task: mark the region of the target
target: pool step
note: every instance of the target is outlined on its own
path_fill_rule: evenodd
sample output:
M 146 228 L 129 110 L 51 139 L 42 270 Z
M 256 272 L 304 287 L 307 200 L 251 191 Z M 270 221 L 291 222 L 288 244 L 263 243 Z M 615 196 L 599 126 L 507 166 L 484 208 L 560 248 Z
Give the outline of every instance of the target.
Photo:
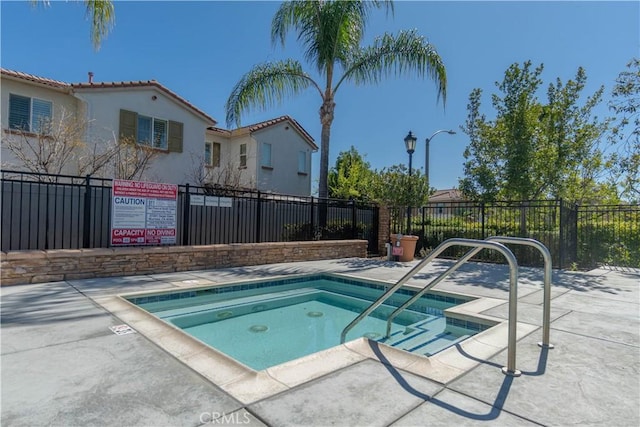
M 414 353 L 429 356 L 434 354 L 469 337 L 471 335 L 465 335 L 459 336 L 445 330 L 445 332 L 436 332 L 443 331 L 442 323 L 445 319 L 433 319 L 414 324 L 406 327 L 404 331 L 396 331 L 388 338 L 382 338 L 377 340 L 390 346 Z

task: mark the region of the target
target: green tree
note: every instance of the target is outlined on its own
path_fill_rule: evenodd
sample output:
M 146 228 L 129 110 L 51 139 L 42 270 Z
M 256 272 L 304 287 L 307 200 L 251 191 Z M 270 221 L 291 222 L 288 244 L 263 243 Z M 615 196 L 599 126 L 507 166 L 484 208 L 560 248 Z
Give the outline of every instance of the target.
M 93 45 L 96 50 L 100 48 L 102 40 L 106 37 L 112 28 L 115 21 L 114 3 L 110 0 L 83 0 L 86 8 L 86 18 L 91 21 L 90 34 L 91 40 Z M 46 6 L 50 5 L 50 0 L 30 0 L 33 5 L 42 4 Z
M 226 105 L 226 120 L 228 125 L 240 125 L 240 117 L 243 112 L 256 108 L 264 110 L 276 103 L 281 103 L 287 96 L 296 95 L 309 88 L 316 90 L 322 100 L 319 112 L 321 127 L 321 150 L 319 188 L 319 197 L 324 198 L 328 196 L 329 151 L 331 128 L 334 118 L 336 94 L 343 83 L 364 84 L 375 84 L 392 74 L 403 75 L 408 72 L 413 72 L 421 77 L 427 76 L 436 83 L 438 96 L 446 100 L 446 73 L 442 60 L 434 47 L 414 31 L 404 31 L 396 35 L 386 34 L 378 38 L 368 47 L 360 46 L 370 12 L 377 7 L 393 11 L 392 1 L 349 1 L 327 0 L 323 1 L 287 1 L 282 4 L 273 18 L 271 34 L 273 43 L 280 41 L 284 46 L 286 37 L 290 31 L 295 31 L 304 48 L 305 58 L 317 75 L 316 79 L 306 72 L 298 61 L 291 59 L 257 65 L 240 79 L 233 89 Z
M 609 108 L 617 115 L 612 128 L 611 139 L 616 143 L 622 143 L 617 152 L 611 158 L 616 180 L 622 187 L 622 195 L 631 200 L 640 201 L 640 59 L 634 58 L 627 65 L 627 70 L 620 73 L 616 80 L 616 84 L 612 92 L 612 99 L 609 104 Z
M 349 151 L 339 153 L 334 167 L 329 170 L 328 177 L 328 183 L 329 197 L 336 198 L 347 199 L 351 198 L 364 201 L 370 199 L 369 188 L 373 173 L 369 163 L 365 161 L 363 156 L 357 151 L 355 147 L 351 146 Z
M 405 208 L 410 207 L 419 207 L 427 203 L 431 192 L 426 177 L 422 174 L 420 170 L 414 170 L 409 177 L 408 168 L 404 165 L 394 165 L 376 172 L 372 176 L 371 183 L 368 187 L 367 192 L 372 200 L 380 204 L 391 208 L 394 224 L 400 224 L 401 219 L 406 212 Z M 411 230 L 406 230 L 409 235 Z
M 605 167 L 599 144 L 608 124 L 592 116 L 592 109 L 602 101 L 603 87 L 581 102 L 582 94 L 587 78 L 585 70 L 581 68 L 577 70 L 575 78 L 564 83 L 559 79 L 548 86 L 546 103 L 541 103 L 536 96 L 543 83 L 541 77 L 543 65 L 534 68 L 528 60 L 522 65 L 515 63 L 508 68 L 502 82 L 495 82 L 500 93 L 492 95 L 492 106 L 496 114 L 495 120 L 487 120 L 486 116 L 480 113 L 482 92 L 479 88 L 472 91 L 469 98 L 467 119 L 462 129 L 470 137 L 470 143 L 465 152 L 464 177 L 460 182 L 460 188 L 467 197 L 479 200 L 494 200 L 498 198 L 523 200 L 547 197 L 568 199 L 580 203 L 609 194 L 612 190 L 611 186 L 598 181 Z

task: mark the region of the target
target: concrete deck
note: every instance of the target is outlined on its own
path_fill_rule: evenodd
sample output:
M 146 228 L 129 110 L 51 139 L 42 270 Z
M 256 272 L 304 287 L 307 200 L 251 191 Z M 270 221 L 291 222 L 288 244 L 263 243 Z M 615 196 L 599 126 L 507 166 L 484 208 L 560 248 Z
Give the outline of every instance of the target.
M 347 259 L 105 279 L 92 279 L 1 288 L 1 424 L 14 426 L 49 425 L 185 426 L 216 425 L 324 426 L 329 425 L 359 426 L 470 425 L 561 425 L 640 426 L 640 270 L 600 269 L 584 273 L 554 272 L 551 313 L 551 351 L 536 346 L 541 337 L 542 303 L 542 270 L 520 268 L 518 319 L 528 333 L 519 335 L 516 366 L 523 374 L 519 377 L 504 376 L 500 369 L 507 362 L 506 349 L 480 357 L 473 351 L 458 347 L 459 357 L 468 360 L 472 368 L 450 380 L 436 381 L 393 361 L 376 344 L 370 344 L 370 357 L 355 356 L 334 369 L 301 382 L 292 377 L 278 389 L 267 394 L 253 393 L 250 383 L 242 393 L 217 385 L 156 345 L 141 333 L 117 336 L 108 327 L 125 323 L 101 305 L 110 295 L 156 289 L 168 289 L 308 272 L 335 272 L 388 281 L 398 280 L 413 265 L 365 259 Z M 469 263 L 435 288 L 504 301 L 500 304 L 490 304 L 483 314 L 499 318 L 507 318 L 508 276 L 505 266 Z M 438 260 L 416 276 L 415 284 L 422 284 L 451 264 Z M 262 372 L 260 377 L 278 378 L 276 373 Z M 228 374 L 220 365 L 218 375 Z

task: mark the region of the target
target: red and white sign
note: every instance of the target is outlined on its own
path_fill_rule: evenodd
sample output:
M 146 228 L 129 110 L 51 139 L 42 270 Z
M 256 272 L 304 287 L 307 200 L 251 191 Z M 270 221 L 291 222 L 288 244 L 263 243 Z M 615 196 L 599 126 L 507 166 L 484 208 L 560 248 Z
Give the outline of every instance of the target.
M 113 194 L 111 234 L 111 245 L 153 245 L 172 244 L 176 243 L 177 202 L 178 186 L 173 184 L 118 180 L 113 180 Z

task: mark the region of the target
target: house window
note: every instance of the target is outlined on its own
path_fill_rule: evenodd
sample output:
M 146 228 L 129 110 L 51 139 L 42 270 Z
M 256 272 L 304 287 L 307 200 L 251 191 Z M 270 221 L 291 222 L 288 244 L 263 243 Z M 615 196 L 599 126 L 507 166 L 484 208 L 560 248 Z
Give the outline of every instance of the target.
M 263 143 L 262 145 L 261 162 L 261 166 L 264 167 L 271 168 L 272 166 L 272 148 L 271 144 L 267 143 Z
M 208 166 L 212 166 L 212 143 L 208 142 L 205 142 L 204 160 L 204 164 Z
M 247 167 L 247 145 L 245 144 L 240 144 L 240 167 L 243 168 Z
M 10 94 L 9 99 L 9 128 L 33 132 L 40 132 L 44 131 L 46 126 L 49 126 L 52 118 L 52 102 L 39 99 Z
M 221 144 L 219 143 L 205 142 L 205 164 L 212 167 L 220 167 L 220 158 Z
M 132 111 L 120 110 L 120 125 L 119 136 L 121 140 L 135 141 L 136 143 L 171 152 L 183 152 L 183 134 L 184 128 L 183 123 L 169 120 L 165 120 L 139 114 Z
M 304 151 L 299 151 L 298 154 L 298 173 L 305 174 L 308 172 L 307 169 L 306 152 Z
M 212 158 L 212 166 L 216 167 L 220 167 L 221 157 L 221 144 L 219 143 L 213 143 Z
M 137 142 L 142 145 L 147 145 L 152 147 L 167 150 L 167 131 L 168 125 L 167 121 L 146 116 L 138 115 L 137 132 Z

